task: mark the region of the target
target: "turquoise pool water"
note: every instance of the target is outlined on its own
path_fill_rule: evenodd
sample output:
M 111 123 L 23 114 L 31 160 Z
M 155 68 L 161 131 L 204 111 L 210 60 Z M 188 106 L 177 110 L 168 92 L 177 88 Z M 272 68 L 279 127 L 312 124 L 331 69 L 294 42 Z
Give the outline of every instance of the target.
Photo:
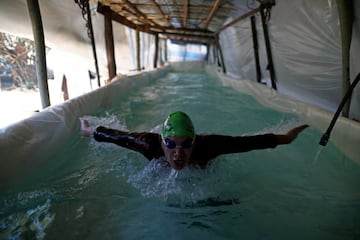
M 12 190 L 0 195 L 0 239 L 355 239 L 360 238 L 360 167 L 329 143 L 322 151 L 317 144 L 322 134 L 315 129 L 309 128 L 292 144 L 273 149 L 221 156 L 213 160 L 207 170 L 187 169 L 178 172 L 161 166 L 155 161 L 149 162 L 139 154 L 110 144 L 102 143 L 78 135 L 47 161 L 45 165 Z M 233 89 L 223 86 L 213 78 L 203 73 L 171 73 L 159 79 L 152 85 L 119 97 L 119 104 L 111 108 L 86 116 L 91 123 L 133 131 L 158 131 L 163 120 L 171 111 L 180 110 L 187 112 L 192 118 L 197 132 L 240 135 L 270 132 L 280 133 L 304 122 L 299 116 L 274 111 L 263 107 L 250 96 L 237 93 Z

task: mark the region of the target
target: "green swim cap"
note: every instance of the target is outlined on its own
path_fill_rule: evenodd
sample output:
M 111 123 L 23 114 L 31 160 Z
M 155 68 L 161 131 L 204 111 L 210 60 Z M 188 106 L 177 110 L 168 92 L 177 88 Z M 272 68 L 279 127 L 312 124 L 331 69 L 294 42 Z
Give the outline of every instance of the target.
M 162 137 L 165 138 L 169 136 L 184 136 L 189 137 L 193 139 L 195 138 L 195 133 L 192 121 L 191 120 L 188 115 L 183 112 L 179 111 L 172 113 L 166 118 L 166 119 L 163 125 L 162 130 Z

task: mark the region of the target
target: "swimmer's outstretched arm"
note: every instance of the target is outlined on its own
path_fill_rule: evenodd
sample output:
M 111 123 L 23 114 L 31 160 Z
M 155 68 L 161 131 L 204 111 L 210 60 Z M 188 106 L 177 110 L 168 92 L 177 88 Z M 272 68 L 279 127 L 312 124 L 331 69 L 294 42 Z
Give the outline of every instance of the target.
M 299 126 L 294 128 L 290 130 L 285 134 L 279 134 L 275 135 L 278 142 L 278 144 L 288 144 L 295 140 L 300 133 L 309 126 L 306 124 Z
M 93 137 L 96 141 L 101 142 L 113 143 L 117 145 L 143 154 L 149 160 L 160 157 L 164 155 L 160 145 L 160 138 L 159 134 L 146 132 L 142 133 L 131 132 L 127 132 L 115 129 L 112 129 L 101 126 L 97 127 L 93 126 L 90 126 L 89 122 L 86 119 L 80 118 L 81 128 L 81 135 L 85 137 Z
M 89 122 L 85 119 L 80 118 L 81 128 L 80 128 L 82 136 L 87 137 L 91 137 L 100 142 L 104 142 L 113 143 L 118 145 L 124 147 L 138 151 L 140 151 L 139 149 L 141 144 L 144 145 L 140 138 L 141 134 L 127 132 L 115 129 L 112 129 L 101 126 L 96 127 L 94 126 L 90 126 Z

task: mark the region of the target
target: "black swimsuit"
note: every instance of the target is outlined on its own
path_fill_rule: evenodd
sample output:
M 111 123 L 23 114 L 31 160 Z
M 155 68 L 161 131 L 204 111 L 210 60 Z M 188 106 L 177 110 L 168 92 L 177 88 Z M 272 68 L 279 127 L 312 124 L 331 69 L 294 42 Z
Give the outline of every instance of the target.
M 234 136 L 216 135 L 212 134 L 210 135 L 196 135 L 195 141 L 193 147 L 190 163 L 199 165 L 203 167 L 212 159 L 222 154 L 245 152 L 257 149 L 275 148 L 278 144 L 275 134 L 268 134 L 249 136 Z M 95 130 L 94 135 L 95 141 L 113 143 L 126 148 L 142 153 L 148 160 L 157 159 L 164 156 L 164 153 L 161 147 L 161 136 L 156 133 L 151 133 L 147 132 L 139 133 L 126 132 L 114 129 L 111 129 L 100 126 Z

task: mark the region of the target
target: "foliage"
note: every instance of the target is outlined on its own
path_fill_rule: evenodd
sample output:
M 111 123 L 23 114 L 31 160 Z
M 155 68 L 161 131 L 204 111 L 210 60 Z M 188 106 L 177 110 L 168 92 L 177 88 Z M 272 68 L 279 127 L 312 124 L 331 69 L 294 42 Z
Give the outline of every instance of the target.
M 33 41 L 4 33 L 0 33 L 0 74 L 5 75 L 10 75 L 12 78 L 16 87 L 31 89 L 37 87 L 37 83 L 35 63 L 35 54 Z

